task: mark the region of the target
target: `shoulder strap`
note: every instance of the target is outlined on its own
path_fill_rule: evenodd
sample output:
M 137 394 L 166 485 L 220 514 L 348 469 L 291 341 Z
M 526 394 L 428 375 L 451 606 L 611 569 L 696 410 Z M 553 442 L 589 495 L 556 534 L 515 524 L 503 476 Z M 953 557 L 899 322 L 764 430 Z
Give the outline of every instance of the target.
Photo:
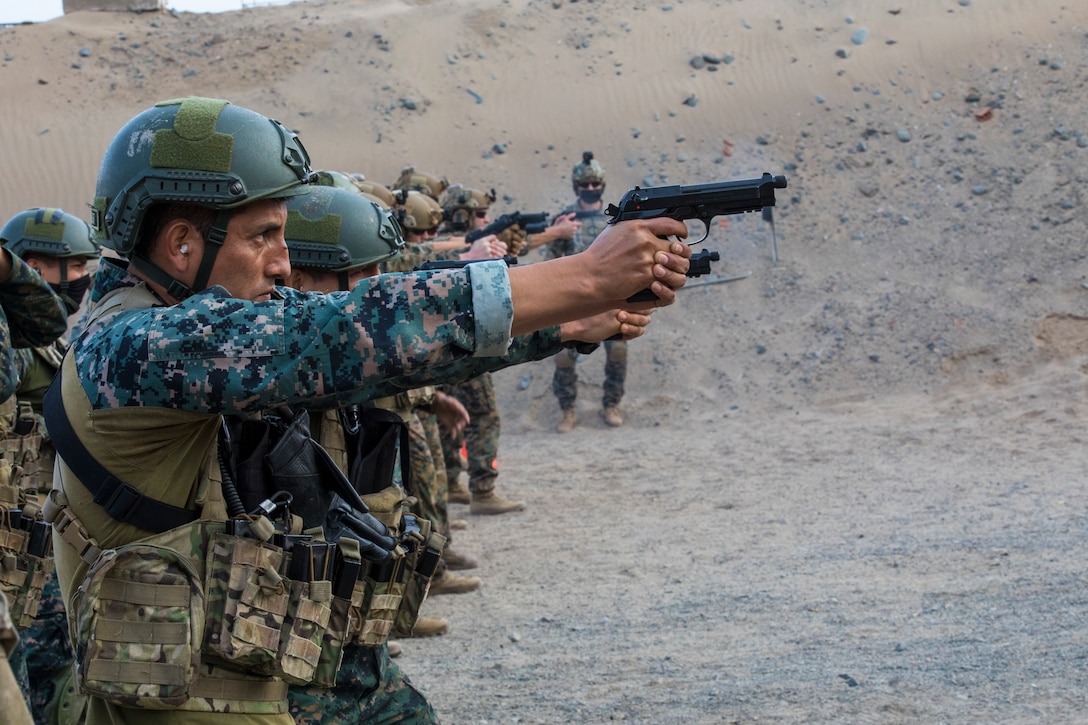
M 147 531 L 158 533 L 198 520 L 198 513 L 144 495 L 131 485 L 117 478 L 102 466 L 84 445 L 73 428 L 64 407 L 61 391 L 62 366 L 43 398 L 43 411 L 54 448 L 79 481 L 94 495 L 94 502 L 104 508 L 107 514 L 118 521 L 131 524 Z

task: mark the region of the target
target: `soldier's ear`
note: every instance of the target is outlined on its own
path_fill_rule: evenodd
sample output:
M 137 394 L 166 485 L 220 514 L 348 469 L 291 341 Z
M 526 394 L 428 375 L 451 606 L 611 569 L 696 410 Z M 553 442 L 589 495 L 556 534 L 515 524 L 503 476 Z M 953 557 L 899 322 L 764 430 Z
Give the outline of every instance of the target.
M 198 230 L 188 220 L 177 218 L 165 223 L 159 235 L 157 248 L 163 258 L 155 261 L 167 271 L 181 273 L 190 269 L 196 269 L 203 247 L 203 240 Z

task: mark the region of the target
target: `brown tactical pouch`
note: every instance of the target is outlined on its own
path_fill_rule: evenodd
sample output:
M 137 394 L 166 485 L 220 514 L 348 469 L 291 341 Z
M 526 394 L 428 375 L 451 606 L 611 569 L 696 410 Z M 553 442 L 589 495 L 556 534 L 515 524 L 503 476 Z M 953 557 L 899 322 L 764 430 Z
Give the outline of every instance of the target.
M 46 574 L 53 567 L 51 525 L 40 518 L 36 504 L 23 509 L 0 506 L 0 589 L 8 599 L 11 619 L 18 630 L 30 626 L 38 611 Z
M 379 646 L 388 640 L 404 592 L 403 567 L 405 556 L 404 549 L 399 546 L 394 549 L 389 560 L 381 564 L 371 563 L 364 579 L 360 582 L 364 587 L 360 611 L 363 613 L 362 624 L 356 642 L 365 646 Z
M 203 588 L 191 561 L 171 548 L 138 542 L 103 552 L 89 570 L 72 600 L 76 667 L 81 691 L 119 706 L 152 709 L 175 709 L 189 700 L 200 661 L 200 642 L 204 629 Z
M 19 498 L 13 500 L 6 491 L 3 497 L 5 503 L 24 503 L 35 498 L 38 493 L 48 491 L 47 483 L 51 483 L 52 470 L 48 470 L 48 479 L 42 482 L 43 464 L 41 460 L 41 450 L 43 446 L 43 437 L 38 419 L 30 405 L 25 402 L 14 403 L 14 398 L 10 398 L 0 406 L 0 418 L 9 421 L 0 427 L 0 458 L 5 471 L 1 476 L 3 486 L 13 486 Z
M 0 588 L 9 600 L 11 618 L 16 628 L 20 630 L 30 626 L 38 611 L 46 574 L 53 566 L 52 557 L 36 557 L 25 550 L 26 540 L 31 532 L 7 530 L 0 525 Z M 14 547 L 22 547 L 21 551 Z
M 446 543 L 446 538 L 436 532 L 429 532 L 424 542 L 419 542 L 407 558 L 405 590 L 397 611 L 392 632 L 393 636 L 407 637 L 411 635 L 419 616 L 419 610 L 428 593 L 431 580 L 438 566 L 441 555 Z M 429 525 L 421 527 L 429 529 Z
M 204 653 L 215 658 L 225 666 L 254 674 L 278 677 L 292 684 L 310 684 L 320 660 L 322 644 L 331 612 L 331 584 L 328 580 L 296 581 L 284 577 L 285 555 L 283 548 L 251 537 L 219 533 L 212 537 L 208 549 L 206 569 L 207 608 Z
M 345 645 L 354 638 L 354 632 L 361 627 L 360 607 L 364 591 L 363 581 L 359 577 L 362 565 L 358 542 L 350 538 L 344 538 L 339 541 L 333 585 L 333 596 L 330 605 L 329 621 L 321 641 L 320 658 L 315 671 L 312 684 L 319 687 L 331 687 L 335 685 L 337 673 L 341 665 Z

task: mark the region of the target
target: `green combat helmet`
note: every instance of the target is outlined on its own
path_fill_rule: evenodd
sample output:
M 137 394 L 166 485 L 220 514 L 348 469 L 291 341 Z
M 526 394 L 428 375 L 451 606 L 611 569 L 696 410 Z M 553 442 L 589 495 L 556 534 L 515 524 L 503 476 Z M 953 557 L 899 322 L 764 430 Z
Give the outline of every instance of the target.
M 335 187 L 354 192 L 361 193 L 369 199 L 377 203 L 384 209 L 391 209 L 395 203 L 393 193 L 383 186 L 365 181 L 361 174 L 348 174 L 337 171 L 317 171 L 316 176 L 318 185 Z
M 477 212 L 486 212 L 497 197 L 494 188 L 487 193 L 458 184 L 453 184 L 445 190 L 439 202 L 442 208 L 445 220 L 450 223 L 450 230 L 456 233 L 470 231 L 475 227 L 474 218 Z
M 348 290 L 348 275 L 360 267 L 386 261 L 398 255 L 404 244 L 402 232 L 393 214 L 355 190 L 350 191 L 336 187 L 316 187 L 309 194 L 288 199 L 288 216 L 285 231 L 285 237 L 292 267 L 319 269 L 339 272 L 340 290 Z
M 443 218 L 442 209 L 437 202 L 425 193 L 409 190 L 400 190 L 395 194 L 397 203 L 394 209 L 397 219 L 403 229 L 421 234 L 437 229 Z
M 59 260 L 60 285 L 50 285 L 65 303 L 69 314 L 73 314 L 78 310 L 91 279 L 89 275 L 73 280 L 69 279 L 68 259 L 73 258 L 97 259 L 101 254 L 101 248 L 93 237 L 93 231 L 89 224 L 76 216 L 55 208 L 32 208 L 15 215 L 0 230 L 0 243 L 14 254 L 24 259 L 35 256 L 55 258 Z
M 405 166 L 397 180 L 390 188 L 394 190 L 411 190 L 423 193 L 437 202 L 441 195 L 449 186 L 449 181 L 444 177 L 436 177 L 432 175 L 417 171 L 414 166 Z
M 349 175 L 339 171 L 321 170 L 316 172 L 316 185 L 334 187 L 352 191 L 358 191 L 357 187 Z
M 162 102 L 132 118 L 111 141 L 100 168 L 92 211 L 92 224 L 102 244 L 128 259 L 146 275 L 166 288 L 172 296 L 181 299 L 205 287 L 217 254 L 234 209 L 256 200 L 285 198 L 306 193 L 313 176 L 307 152 L 295 134 L 276 121 L 223 100 L 194 97 Z M 171 278 L 137 250 L 145 232 L 141 227 L 150 207 L 158 202 L 186 203 L 219 210 L 205 244 L 205 252 L 192 289 Z
M 393 193 L 389 188 L 379 183 L 368 181 L 362 173 L 351 173 L 351 178 L 356 187 L 365 195 L 380 203 L 384 208 L 389 209 L 393 208 L 396 203 Z
M 605 187 L 605 174 L 601 165 L 595 160 L 592 152 L 587 151 L 582 153 L 582 161 L 573 167 L 571 176 L 573 190 L 584 203 L 593 204 L 599 201 Z M 580 188 L 581 185 L 595 183 L 601 185 L 596 189 L 590 189 Z

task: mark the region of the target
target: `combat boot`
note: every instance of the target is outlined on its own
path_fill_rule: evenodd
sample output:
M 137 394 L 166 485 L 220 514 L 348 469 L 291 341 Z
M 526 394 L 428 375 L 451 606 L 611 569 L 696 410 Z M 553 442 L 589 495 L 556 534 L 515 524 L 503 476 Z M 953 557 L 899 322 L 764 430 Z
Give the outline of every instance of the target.
M 477 568 L 478 564 L 476 559 L 472 556 L 453 549 L 448 546 L 442 554 L 442 558 L 445 562 L 448 570 L 467 570 Z
M 558 433 L 563 434 L 570 433 L 576 425 L 576 414 L 574 409 L 565 409 L 563 412 L 563 417 L 556 429 Z
M 474 515 L 495 515 L 524 510 L 526 504 L 521 501 L 512 501 L 497 494 L 493 491 L 477 492 L 472 494 L 470 513 Z
M 623 425 L 623 419 L 619 409 L 615 406 L 608 406 L 602 409 L 601 415 L 606 424 L 612 427 L 619 427 Z
M 468 530 L 468 522 L 463 519 L 454 519 L 449 522 L 449 528 L 452 530 Z
M 448 484 L 448 503 L 467 504 L 471 504 L 471 493 L 463 479 L 467 477 L 467 473 L 459 476 Z
M 403 652 L 402 646 L 398 642 L 394 641 L 387 641 L 387 647 L 388 653 L 390 658 L 395 658 L 400 656 Z
M 411 638 L 424 637 L 439 636 L 447 634 L 449 630 L 449 621 L 445 618 L 437 618 L 419 617 L 416 622 L 411 634 Z
M 455 575 L 444 569 L 432 577 L 429 589 L 429 595 L 454 594 L 468 593 L 477 590 L 482 582 L 479 577 L 469 576 L 464 577 Z M 418 622 L 415 629 L 419 628 Z

